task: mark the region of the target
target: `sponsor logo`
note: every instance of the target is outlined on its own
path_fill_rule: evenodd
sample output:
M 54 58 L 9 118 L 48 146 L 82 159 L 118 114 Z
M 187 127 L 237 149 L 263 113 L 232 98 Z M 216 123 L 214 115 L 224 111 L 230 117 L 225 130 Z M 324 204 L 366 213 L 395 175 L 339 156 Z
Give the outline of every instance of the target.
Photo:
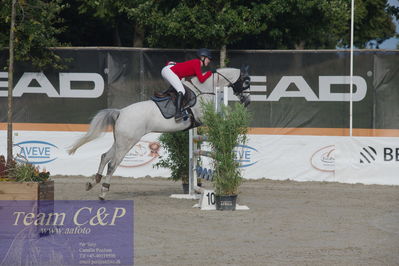
M 335 149 L 335 145 L 330 145 L 317 150 L 311 157 L 311 163 L 312 167 L 320 171 L 325 172 L 334 172 L 335 170 L 335 159 L 334 155 Z
M 394 161 L 399 162 L 399 148 L 395 148 L 385 147 L 383 151 L 384 159 L 384 161 Z
M 256 92 L 251 95 L 251 101 L 278 101 L 282 98 L 303 98 L 307 101 L 334 102 L 350 102 L 350 93 L 348 90 L 350 82 L 350 76 L 318 76 L 318 88 L 311 88 L 309 84 L 303 76 L 282 76 L 273 89 L 267 82 L 267 76 L 251 76 L 251 92 Z M 353 82 L 354 88 L 352 96 L 355 103 L 361 101 L 366 97 L 367 89 L 367 84 L 365 79 L 360 76 L 353 76 Z M 233 93 L 229 93 L 229 101 L 238 101 L 237 97 L 234 97 Z M 342 87 L 342 91 L 348 91 L 346 92 L 337 92 L 336 87 Z M 292 86 L 296 88 L 296 90 L 291 90 Z
M 59 93 L 43 72 L 25 72 L 17 82 L 13 90 L 13 97 L 20 97 L 26 93 L 45 94 L 51 98 L 98 98 L 103 94 L 104 88 L 104 80 L 100 74 L 96 73 L 59 73 Z M 8 72 L 0 72 L 0 88 L 8 88 Z M 7 97 L 8 92 L 4 90 L 0 90 L 0 97 Z M 38 86 L 31 86 L 32 82 L 36 83 Z M 78 86 L 71 86 L 78 83 Z M 86 87 L 88 89 L 82 89 L 82 87 Z
M 258 150 L 252 147 L 245 145 L 238 145 L 234 151 L 233 152 L 235 153 L 235 157 L 236 161 L 240 163 L 240 168 L 248 167 L 253 165 L 257 163 L 259 161 L 253 161 L 253 153 L 257 153 L 259 151 Z
M 138 167 L 149 164 L 150 163 L 160 156 L 159 153 L 160 147 L 160 143 L 158 142 L 141 141 L 135 145 L 126 155 L 123 160 L 120 166 L 122 167 L 129 168 Z
M 378 159 L 382 159 L 383 162 L 399 162 L 399 148 L 385 147 L 382 148 L 382 152 L 381 150 L 377 152 L 377 148 L 370 146 L 365 146 L 367 147 L 362 147 L 359 153 L 360 158 L 359 160 L 361 164 L 370 164 L 374 162 Z
M 58 148 L 57 146 L 51 143 L 43 141 L 36 141 L 25 141 L 14 144 L 14 152 L 17 156 L 17 161 L 23 162 L 27 162 L 33 164 L 42 164 L 49 163 L 57 159 L 57 157 L 55 157 L 56 151 Z
M 307 101 L 311 101 L 346 102 L 350 101 L 350 93 L 347 88 L 350 83 L 350 76 L 318 76 L 318 88 L 311 88 L 309 84 L 302 75 L 297 76 L 282 76 L 273 89 L 267 82 L 267 76 L 251 76 L 251 92 L 256 92 L 251 97 L 251 101 L 278 101 L 282 98 L 303 98 Z M 104 93 L 104 78 L 98 73 L 66 73 L 60 72 L 58 75 L 58 88 L 52 84 L 47 76 L 42 72 L 25 72 L 16 83 L 13 92 L 13 97 L 22 97 L 23 94 L 27 93 L 44 94 L 51 98 L 98 98 Z M 360 76 L 353 76 L 354 90 L 352 96 L 354 102 L 362 101 L 366 97 L 367 89 L 367 84 L 365 79 Z M 5 90 L 8 86 L 8 72 L 0 72 L 0 89 L 4 88 L 4 90 L 0 90 L 0 97 L 7 97 L 8 92 Z M 229 93 L 229 101 L 238 101 L 239 99 L 234 97 L 233 93 Z M 336 92 L 336 87 L 341 87 L 348 92 Z M 296 90 L 291 90 L 290 87 L 296 87 Z M 32 86 L 33 82 L 36 86 Z
M 368 147 L 363 147 L 360 152 L 360 164 L 369 163 L 369 164 L 375 161 L 377 157 L 377 154 L 376 149 L 370 146 L 366 146 Z

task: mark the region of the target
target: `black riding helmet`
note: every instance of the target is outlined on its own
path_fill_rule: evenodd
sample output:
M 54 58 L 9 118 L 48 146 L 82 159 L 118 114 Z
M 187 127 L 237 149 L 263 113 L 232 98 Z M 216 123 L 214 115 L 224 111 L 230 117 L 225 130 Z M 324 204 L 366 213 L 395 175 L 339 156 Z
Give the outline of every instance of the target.
M 210 59 L 211 60 L 212 60 L 212 56 L 210 51 L 209 50 L 205 48 L 202 48 L 197 51 L 197 55 L 199 58 L 202 57 L 206 57 Z

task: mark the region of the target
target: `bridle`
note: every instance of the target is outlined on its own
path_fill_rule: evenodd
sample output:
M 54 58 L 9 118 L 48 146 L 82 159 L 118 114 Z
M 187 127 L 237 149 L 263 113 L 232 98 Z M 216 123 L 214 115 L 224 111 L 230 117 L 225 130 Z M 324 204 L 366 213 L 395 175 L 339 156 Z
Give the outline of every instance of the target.
M 250 87 L 250 79 L 249 75 L 243 75 L 241 70 L 239 79 L 234 83 L 233 83 L 222 74 L 217 72 L 215 73 L 217 73 L 221 76 L 227 81 L 229 85 L 228 86 L 232 88 L 234 93 L 237 97 L 239 97 L 241 103 L 246 107 L 249 105 L 250 101 L 249 96 L 244 96 L 244 93 L 250 93 L 249 91 L 245 92 L 244 91 L 248 90 Z
M 249 97 L 242 94 L 246 93 L 250 93 L 248 92 L 243 92 L 248 89 L 249 89 L 250 85 L 250 77 L 247 75 L 243 75 L 241 72 L 239 77 L 236 82 L 232 83 L 227 77 L 220 73 L 216 71 L 215 73 L 217 74 L 227 81 L 229 87 L 233 88 L 234 93 L 240 100 L 240 102 L 246 106 L 250 103 Z M 199 94 L 194 93 L 197 97 L 201 95 L 214 95 L 215 97 L 215 92 L 203 92 L 198 88 L 190 81 L 190 82 L 193 86 L 197 92 Z M 214 75 L 212 80 L 213 84 L 212 87 L 215 88 L 215 75 Z

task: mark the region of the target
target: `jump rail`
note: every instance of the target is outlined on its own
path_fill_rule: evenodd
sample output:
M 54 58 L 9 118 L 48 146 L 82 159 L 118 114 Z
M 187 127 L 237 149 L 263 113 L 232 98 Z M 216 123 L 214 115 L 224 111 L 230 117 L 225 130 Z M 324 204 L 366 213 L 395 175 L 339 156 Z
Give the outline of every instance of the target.
M 202 178 L 206 180 L 212 180 L 213 172 L 211 169 L 207 169 L 196 165 L 196 160 L 198 156 L 206 156 L 212 158 L 213 156 L 212 152 L 196 149 L 193 146 L 201 142 L 207 141 L 207 137 L 202 135 L 197 135 L 197 129 L 195 128 L 189 130 L 189 194 L 175 194 L 171 195 L 171 198 L 188 199 L 199 199 L 202 192 L 204 192 L 204 189 L 198 186 L 198 177 Z M 221 89 L 219 92 L 218 88 L 215 88 L 215 109 L 218 110 L 221 104 L 227 105 L 228 98 L 226 89 Z

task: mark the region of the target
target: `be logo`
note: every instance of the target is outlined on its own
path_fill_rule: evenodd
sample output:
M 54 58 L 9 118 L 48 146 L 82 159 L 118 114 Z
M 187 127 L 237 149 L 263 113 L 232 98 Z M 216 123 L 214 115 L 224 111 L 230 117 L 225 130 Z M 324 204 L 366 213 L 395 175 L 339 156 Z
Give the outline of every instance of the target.
M 377 151 L 374 147 L 370 146 L 366 146 L 361 149 L 360 154 L 360 163 L 363 164 L 369 164 L 377 160 L 379 154 L 382 154 L 382 158 L 384 162 L 399 162 L 399 148 L 384 147 L 382 150 L 382 153 L 377 152 Z

